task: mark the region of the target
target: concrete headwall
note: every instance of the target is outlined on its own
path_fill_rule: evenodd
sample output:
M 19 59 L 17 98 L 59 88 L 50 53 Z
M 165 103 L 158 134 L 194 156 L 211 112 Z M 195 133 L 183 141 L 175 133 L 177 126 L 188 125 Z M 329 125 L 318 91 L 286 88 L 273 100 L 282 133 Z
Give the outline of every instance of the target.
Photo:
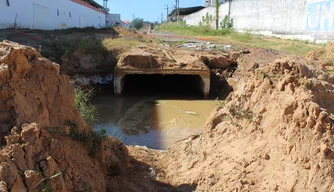
M 234 21 L 234 28 L 237 30 L 248 30 L 259 34 L 279 36 L 283 38 L 292 38 L 320 42 L 329 40 L 334 41 L 334 0 L 282 0 L 278 1 L 274 0 L 233 0 L 230 2 L 225 3 L 220 6 L 220 16 L 219 20 L 222 21 L 225 16 L 230 14 L 230 16 Z M 209 7 L 183 18 L 188 25 L 199 25 L 203 18 L 207 13 L 215 18 L 215 7 Z M 214 27 L 214 23 L 213 21 L 212 27 Z
M 76 2 L 69 0 L 9 0 L 8 3 L 5 1 L 0 2 L 0 11 L 1 15 L 0 20 L 0 28 L 6 28 L 13 27 L 16 22 L 17 27 L 35 29 L 43 29 L 47 30 L 54 29 L 61 29 L 73 27 L 104 27 L 105 25 L 105 15 L 103 12 L 88 6 L 85 6 L 85 3 L 80 1 Z

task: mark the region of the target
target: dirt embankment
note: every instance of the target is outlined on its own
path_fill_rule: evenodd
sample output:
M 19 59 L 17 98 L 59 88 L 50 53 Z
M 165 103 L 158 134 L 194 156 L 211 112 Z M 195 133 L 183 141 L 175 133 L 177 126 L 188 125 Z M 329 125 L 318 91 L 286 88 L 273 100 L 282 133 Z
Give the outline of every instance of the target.
M 330 42 L 325 47 L 312 51 L 305 56 L 306 58 L 307 59 L 314 62 L 318 62 L 323 65 L 325 66 L 329 66 L 333 67 L 334 63 L 334 42 Z
M 127 166 L 127 151 L 123 144 L 113 138 L 104 138 L 96 141 L 96 136 L 88 127 L 75 108 L 74 101 L 74 90 L 68 77 L 59 73 L 60 68 L 58 64 L 53 63 L 42 57 L 35 49 L 10 42 L 5 41 L 0 43 L 0 106 L 1 114 L 0 118 L 2 145 L 0 153 L 0 191 L 39 191 L 52 189 L 56 191 L 106 191 L 107 186 L 106 177 L 123 173 Z
M 98 74 L 105 74 L 112 73 L 117 62 L 118 55 L 108 51 L 100 46 L 97 47 L 93 46 L 88 48 L 84 48 L 78 49 L 73 52 L 69 53 L 65 53 L 61 58 L 61 71 L 68 75 L 83 74 L 93 75 Z
M 235 83 L 235 91 L 229 95 L 224 105 L 217 108 L 208 120 L 205 133 L 193 136 L 177 143 L 170 148 L 167 154 L 150 151 L 153 161 L 142 155 L 148 152 L 144 149 L 130 148 L 130 153 L 155 167 L 158 171 L 156 178 L 177 185 L 188 185 L 199 191 L 333 191 L 334 174 L 334 128 L 333 124 L 334 102 L 334 87 L 331 76 L 321 69 L 320 65 L 295 57 L 285 57 L 279 58 L 279 53 L 266 53 L 272 56 L 267 57 L 265 53 L 259 55 L 260 58 L 253 59 L 254 63 L 250 64 L 242 61 L 251 61 L 252 53 L 239 57 L 239 68 L 232 77 Z

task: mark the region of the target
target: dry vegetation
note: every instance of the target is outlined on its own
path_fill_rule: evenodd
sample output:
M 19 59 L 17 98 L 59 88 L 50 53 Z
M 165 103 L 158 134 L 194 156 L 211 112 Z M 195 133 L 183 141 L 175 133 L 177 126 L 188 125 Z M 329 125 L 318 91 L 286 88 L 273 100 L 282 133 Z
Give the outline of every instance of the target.
M 200 37 L 221 44 L 231 44 L 236 47 L 261 48 L 268 49 L 272 49 L 282 51 L 286 53 L 302 56 L 311 51 L 318 48 L 322 47 L 322 45 L 313 44 L 306 41 L 287 40 L 276 38 L 272 38 L 261 36 L 256 35 L 252 35 L 250 32 L 240 33 L 235 32 L 233 29 L 228 29 L 212 30 L 205 27 L 200 27 L 188 26 L 184 24 L 166 24 L 161 26 L 158 30 L 163 31 L 173 32 L 179 34 L 187 36 Z

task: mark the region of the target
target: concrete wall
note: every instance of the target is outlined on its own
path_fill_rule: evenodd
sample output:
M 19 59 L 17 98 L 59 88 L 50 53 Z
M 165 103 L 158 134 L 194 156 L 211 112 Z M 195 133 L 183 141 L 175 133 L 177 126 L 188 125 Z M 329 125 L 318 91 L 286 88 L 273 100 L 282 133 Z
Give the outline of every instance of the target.
M 0 28 L 4 28 L 13 27 L 16 17 L 16 23 L 18 27 L 34 29 L 42 29 L 46 30 L 55 29 L 61 29 L 73 27 L 80 27 L 80 28 L 93 26 L 96 27 L 104 27 L 105 23 L 105 14 L 98 11 L 90 8 L 71 1 L 72 0 L 9 0 L 10 6 L 8 6 L 6 1 L 2 0 L 0 3 L 0 11 L 1 15 L 0 20 Z
M 258 34 L 278 36 L 284 38 L 290 38 L 320 42 L 328 40 L 334 41 L 334 0 L 282 0 L 278 1 L 274 0 L 232 0 L 231 5 L 229 2 L 225 3 L 220 6 L 220 22 L 229 12 L 234 21 L 234 29 L 242 31 L 248 30 Z M 202 18 L 207 13 L 214 16 L 215 14 L 215 7 L 209 7 L 198 12 L 187 16 L 184 19 L 188 25 L 198 25 Z

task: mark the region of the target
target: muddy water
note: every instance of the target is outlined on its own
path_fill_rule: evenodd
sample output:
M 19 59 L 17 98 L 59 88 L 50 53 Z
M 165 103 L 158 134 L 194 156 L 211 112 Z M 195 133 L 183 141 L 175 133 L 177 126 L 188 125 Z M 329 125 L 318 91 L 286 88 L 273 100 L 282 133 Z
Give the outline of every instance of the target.
M 164 99 L 164 97 L 155 97 L 127 95 L 121 97 L 117 97 L 112 94 L 103 94 L 95 97 L 92 103 L 97 107 L 99 115 L 98 117 L 98 121 L 93 127 L 98 130 L 103 129 L 107 130 L 107 134 L 112 135 L 120 139 L 127 145 L 135 145 L 146 146 L 155 149 L 166 149 L 172 144 L 191 135 L 196 134 L 203 131 L 205 122 L 211 112 L 220 102 L 213 100 L 201 100 L 198 98 L 174 97 L 166 97 L 169 99 Z

